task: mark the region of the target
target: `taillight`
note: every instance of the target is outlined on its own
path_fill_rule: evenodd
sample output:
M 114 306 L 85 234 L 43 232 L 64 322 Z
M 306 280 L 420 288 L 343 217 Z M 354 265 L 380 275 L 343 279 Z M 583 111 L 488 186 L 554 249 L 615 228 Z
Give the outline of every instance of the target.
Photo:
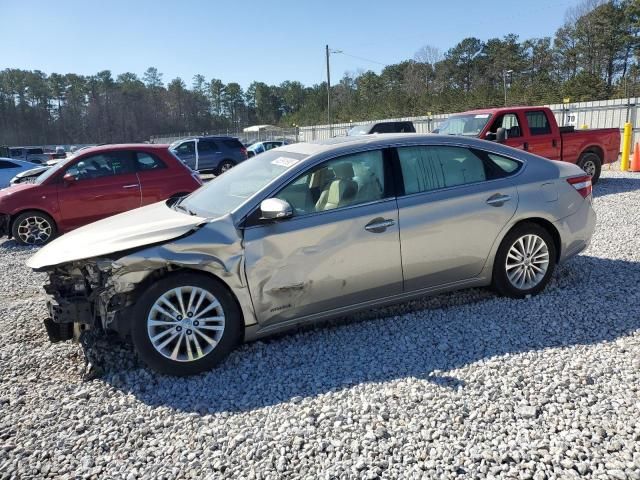
M 587 198 L 592 192 L 592 179 L 590 175 L 582 175 L 582 176 L 567 178 L 567 182 L 573 186 L 582 196 L 583 198 Z
M 245 147 L 241 147 L 241 150 L 240 148 L 241 153 L 246 160 L 248 157 L 247 149 Z

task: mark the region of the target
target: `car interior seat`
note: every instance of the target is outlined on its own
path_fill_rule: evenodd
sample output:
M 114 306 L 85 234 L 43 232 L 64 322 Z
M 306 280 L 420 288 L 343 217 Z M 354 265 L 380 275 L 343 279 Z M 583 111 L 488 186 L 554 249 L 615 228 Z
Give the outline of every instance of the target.
M 351 204 L 354 200 L 358 190 L 358 184 L 353 180 L 354 174 L 353 166 L 349 161 L 333 165 L 332 169 L 336 177 L 321 194 L 316 205 L 316 211 L 328 210 Z

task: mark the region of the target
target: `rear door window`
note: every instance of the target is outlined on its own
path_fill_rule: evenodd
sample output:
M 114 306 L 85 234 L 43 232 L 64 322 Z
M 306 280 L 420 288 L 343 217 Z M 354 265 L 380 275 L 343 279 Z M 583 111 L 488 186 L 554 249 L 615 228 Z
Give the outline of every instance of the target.
M 199 154 L 209 154 L 217 152 L 219 150 L 218 145 L 214 142 L 210 140 L 202 140 L 198 142 L 198 150 Z
M 154 155 L 150 154 L 146 152 L 136 152 L 136 159 L 137 169 L 140 171 L 158 170 L 159 169 L 166 168 L 164 162 Z
M 546 115 L 544 111 L 532 111 L 525 114 L 529 129 L 531 135 L 543 135 L 552 133 L 551 128 Z
M 487 180 L 487 176 L 482 158 L 467 148 L 443 146 L 418 146 L 398 148 L 398 153 L 404 184 L 405 194 L 412 194 L 480 182 Z

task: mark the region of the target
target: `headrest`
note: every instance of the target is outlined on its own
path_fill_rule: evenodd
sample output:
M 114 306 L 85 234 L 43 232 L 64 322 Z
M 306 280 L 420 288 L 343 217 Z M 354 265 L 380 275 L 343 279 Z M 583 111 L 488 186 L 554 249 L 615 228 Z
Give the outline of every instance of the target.
M 349 179 L 353 178 L 354 174 L 353 165 L 349 162 L 345 162 L 336 164 L 332 167 L 336 175 L 336 178 L 341 179 Z

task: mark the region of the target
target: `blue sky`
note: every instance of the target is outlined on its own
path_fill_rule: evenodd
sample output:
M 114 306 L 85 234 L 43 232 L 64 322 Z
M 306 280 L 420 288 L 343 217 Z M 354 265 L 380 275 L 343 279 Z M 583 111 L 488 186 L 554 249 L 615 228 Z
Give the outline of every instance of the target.
M 85 1 L 75 0 L 0 0 L 0 68 L 40 69 L 45 72 L 92 74 L 109 68 L 115 75 L 127 71 L 141 75 L 148 66 L 155 66 L 162 72 L 165 83 L 179 75 L 190 86 L 193 75 L 201 72 L 207 79 L 220 77 L 225 83 L 236 81 L 244 87 L 254 80 L 277 84 L 285 80 L 297 80 L 307 85 L 325 80 L 324 44 L 350 55 L 332 55 L 332 80 L 338 80 L 345 71 L 355 72 L 369 69 L 379 72 L 383 64 L 392 64 L 411 57 L 422 46 L 428 44 L 445 51 L 467 36 L 475 36 L 484 40 L 513 32 L 523 38 L 551 36 L 563 22 L 566 9 L 576 4 L 577 0 L 539 0 L 528 2 L 509 0 L 456 0 L 452 1 L 410 0 L 387 2 L 372 0 L 327 0 L 323 1 L 293 0 L 274 1 L 136 0 Z

